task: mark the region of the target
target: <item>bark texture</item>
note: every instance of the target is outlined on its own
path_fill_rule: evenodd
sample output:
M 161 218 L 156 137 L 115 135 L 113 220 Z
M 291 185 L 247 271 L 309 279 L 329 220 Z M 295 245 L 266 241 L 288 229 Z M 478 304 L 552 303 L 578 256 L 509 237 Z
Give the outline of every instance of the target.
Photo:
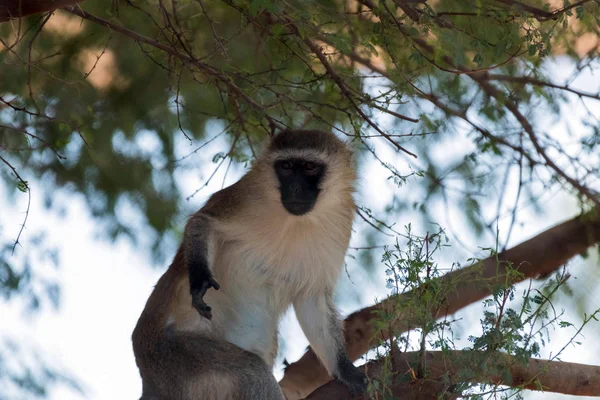
M 52 11 L 59 8 L 76 4 L 84 0 L 0 0 L 0 23 L 15 18 L 19 18 L 38 13 Z
M 397 353 L 387 369 L 391 368 L 396 375 L 394 380 L 387 388 L 396 396 L 404 400 L 431 399 L 439 398 L 446 399 L 456 398 L 460 395 L 451 392 L 451 386 L 454 382 L 453 377 L 460 376 L 462 381 L 495 384 L 580 396 L 596 396 L 600 394 L 600 366 L 596 366 L 565 362 L 531 359 L 525 364 L 519 362 L 503 353 L 476 352 L 472 351 L 451 351 L 449 352 L 429 352 L 425 355 L 427 376 L 420 379 L 415 379 L 414 371 L 418 369 L 418 365 L 421 355 L 417 352 Z M 347 387 L 336 381 L 331 381 L 310 394 L 306 399 L 313 400 L 352 399 Z M 379 379 L 385 369 L 381 361 L 374 361 L 365 365 L 364 370 L 371 379 Z M 503 373 L 508 368 L 510 374 Z
M 431 310 L 434 317 L 438 318 L 454 313 L 464 307 L 490 295 L 493 286 L 507 281 L 508 261 L 523 275 L 512 279 L 512 284 L 531 278 L 536 278 L 553 273 L 569 260 L 600 241 L 600 214 L 598 208 L 590 212 L 562 223 L 524 242 L 493 257 L 488 258 L 469 267 L 454 271 L 443 276 L 440 283 L 444 288 L 445 296 L 435 308 Z M 390 297 L 380 303 L 353 313 L 345 320 L 346 343 L 349 356 L 352 360 L 356 360 L 376 344 L 375 335 L 387 337 L 391 334 L 397 335 L 411 328 L 406 322 L 407 318 L 401 312 L 398 316 L 397 323 L 393 328 L 394 332 L 376 332 L 370 321 L 375 317 L 377 311 L 403 309 L 402 304 L 407 304 L 421 292 L 416 291 Z M 287 367 L 280 384 L 288 400 L 302 399 L 319 387 L 331 379 L 310 348 L 305 355 Z

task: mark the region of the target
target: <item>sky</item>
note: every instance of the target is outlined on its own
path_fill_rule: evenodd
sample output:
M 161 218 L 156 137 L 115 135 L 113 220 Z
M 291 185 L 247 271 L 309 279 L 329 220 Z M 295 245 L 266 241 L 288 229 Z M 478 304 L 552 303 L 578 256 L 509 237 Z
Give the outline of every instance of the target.
M 141 383 L 132 352 L 130 336 L 148 296 L 167 264 L 154 268 L 146 255 L 124 238 L 112 243 L 97 239 L 98 226 L 90 215 L 82 196 L 61 194 L 63 203 L 67 205 L 64 216 L 47 210 L 43 204 L 42 183 L 32 182 L 32 202 L 24 235 L 25 240 L 41 230 L 50 231 L 49 243 L 57 245 L 60 250 L 60 269 L 55 269 L 47 262 L 41 261 L 36 270 L 43 276 L 55 277 L 61 285 L 60 309 L 56 310 L 44 306 L 39 313 L 29 314 L 19 301 L 0 302 L 0 337 L 11 337 L 28 349 L 41 351 L 45 360 L 70 372 L 85 389 L 84 396 L 60 386 L 50 394 L 51 400 L 92 400 L 137 399 L 141 393 Z M 511 243 L 516 244 L 577 213 L 577 205 L 574 199 L 559 193 L 545 199 L 543 203 L 548 212 L 542 219 L 531 211 L 523 210 L 527 223 L 516 227 Z M 371 278 L 358 268 L 350 267 L 348 275 L 342 274 L 341 288 L 360 284 L 361 297 L 349 299 L 339 305 L 344 315 L 387 296 L 383 270 L 377 270 Z M 381 194 L 390 190 L 389 181 L 380 166 L 368 162 L 359 174 L 370 177 L 360 183 L 358 199 L 377 211 L 384 207 Z M 16 237 L 27 205 L 27 196 L 10 197 L 0 184 L 0 234 L 3 239 Z M 287 340 L 281 354 L 290 362 L 299 359 L 308 344 L 291 312 L 282 320 L 280 334 Z M 598 258 L 587 260 L 577 259 L 569 264 L 574 287 L 588 294 L 590 299 L 598 298 L 597 278 L 591 266 L 598 266 Z M 568 346 L 561 360 L 598 364 L 600 349 L 595 344 L 599 329 L 591 327 L 582 338 L 587 347 Z M 458 312 L 457 317 L 476 323 L 464 323 L 458 333 L 464 342 L 469 333 L 477 331 L 477 320 L 481 314 L 481 304 L 476 304 Z M 191 193 L 205 178 L 189 171 L 180 177 L 179 183 L 189 188 L 183 192 Z M 222 185 L 218 175 L 212 184 L 191 200 L 191 206 L 199 208 L 210 194 Z M 571 334 L 569 330 L 557 330 L 546 352 L 556 351 L 567 342 Z M 383 145 L 377 150 L 384 159 L 397 162 L 401 158 Z M 569 397 L 544 394 L 527 394 L 526 399 L 565 399 Z M 580 84 L 584 87 L 598 86 L 597 78 L 588 75 Z M 157 144 L 142 136 L 140 145 L 149 152 Z M 204 155 L 210 159 L 220 144 L 216 140 L 213 146 L 206 149 Z M 232 184 L 242 171 L 238 169 L 230 173 L 226 183 Z M 416 216 L 408 214 L 398 221 L 399 227 L 409 222 Z M 32 244 L 24 240 L 24 244 L 17 252 L 29 252 Z M 572 308 L 571 300 L 564 298 L 559 302 L 561 307 Z M 580 309 L 571 312 L 574 324 L 582 313 Z M 461 220 L 450 214 L 449 219 L 460 227 Z M 0 400 L 13 400 L 10 396 L 0 391 Z M 135 219 L 134 211 L 125 209 L 123 213 Z M 360 235 L 354 235 L 353 244 L 360 244 Z M 585 311 L 592 311 L 594 304 L 589 304 Z M 275 376 L 281 377 L 280 364 Z M 459 142 L 447 146 L 461 146 Z

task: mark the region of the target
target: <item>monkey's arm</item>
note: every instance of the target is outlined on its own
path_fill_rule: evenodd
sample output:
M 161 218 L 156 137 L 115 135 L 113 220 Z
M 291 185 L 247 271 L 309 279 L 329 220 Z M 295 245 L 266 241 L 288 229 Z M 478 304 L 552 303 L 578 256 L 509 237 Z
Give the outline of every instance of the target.
M 348 358 L 344 345 L 344 340 L 342 324 L 329 293 L 293 302 L 294 308 L 301 327 L 313 349 L 330 374 L 347 385 L 353 394 L 366 392 L 366 377 Z
M 212 319 L 211 307 L 204 302 L 203 298 L 209 288 L 214 287 L 217 291 L 220 286 L 214 278 L 209 263 L 209 242 L 211 239 L 211 223 L 209 219 L 199 211 L 191 217 L 188 222 L 185 229 L 183 244 L 184 248 L 184 257 L 189 276 L 190 293 L 192 297 L 192 304 L 201 316 Z

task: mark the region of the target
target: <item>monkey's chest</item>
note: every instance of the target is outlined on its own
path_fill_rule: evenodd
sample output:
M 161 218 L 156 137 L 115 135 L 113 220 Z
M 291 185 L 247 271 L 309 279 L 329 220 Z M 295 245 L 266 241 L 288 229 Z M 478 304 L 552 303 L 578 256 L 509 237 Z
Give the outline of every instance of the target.
M 257 227 L 251 236 L 247 234 L 243 237 L 221 238 L 215 244 L 212 263 L 215 276 L 222 288 L 217 291 L 211 290 L 207 293 L 206 302 L 213 307 L 213 327 L 232 343 L 260 355 L 267 361 L 275 357 L 277 350 L 277 330 L 280 317 L 297 299 L 321 294 L 334 288 L 342 268 L 348 239 L 336 240 L 326 234 L 308 236 L 303 230 L 294 231 L 284 230 L 280 233 L 266 232 Z
M 340 243 L 325 235 L 310 237 L 302 235 L 290 235 L 281 237 L 273 236 L 272 240 L 263 240 L 233 241 L 226 243 L 222 243 L 219 259 L 215 260 L 216 270 L 221 270 L 226 279 L 236 282 L 237 286 L 246 286 L 258 287 L 267 292 L 281 292 L 292 298 L 300 292 L 311 291 L 318 292 L 327 287 L 331 288 L 335 285 L 343 265 L 346 247 L 344 243 Z

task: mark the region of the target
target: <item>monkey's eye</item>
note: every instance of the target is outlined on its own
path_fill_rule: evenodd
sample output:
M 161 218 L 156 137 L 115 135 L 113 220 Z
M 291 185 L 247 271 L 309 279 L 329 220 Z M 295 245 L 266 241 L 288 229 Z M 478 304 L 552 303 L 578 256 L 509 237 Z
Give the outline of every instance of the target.
M 312 162 L 305 162 L 303 166 L 304 170 L 308 172 L 311 172 L 315 170 L 316 168 L 316 164 Z
M 283 170 L 288 171 L 292 169 L 293 167 L 292 163 L 288 161 L 284 161 L 280 163 L 280 168 Z

